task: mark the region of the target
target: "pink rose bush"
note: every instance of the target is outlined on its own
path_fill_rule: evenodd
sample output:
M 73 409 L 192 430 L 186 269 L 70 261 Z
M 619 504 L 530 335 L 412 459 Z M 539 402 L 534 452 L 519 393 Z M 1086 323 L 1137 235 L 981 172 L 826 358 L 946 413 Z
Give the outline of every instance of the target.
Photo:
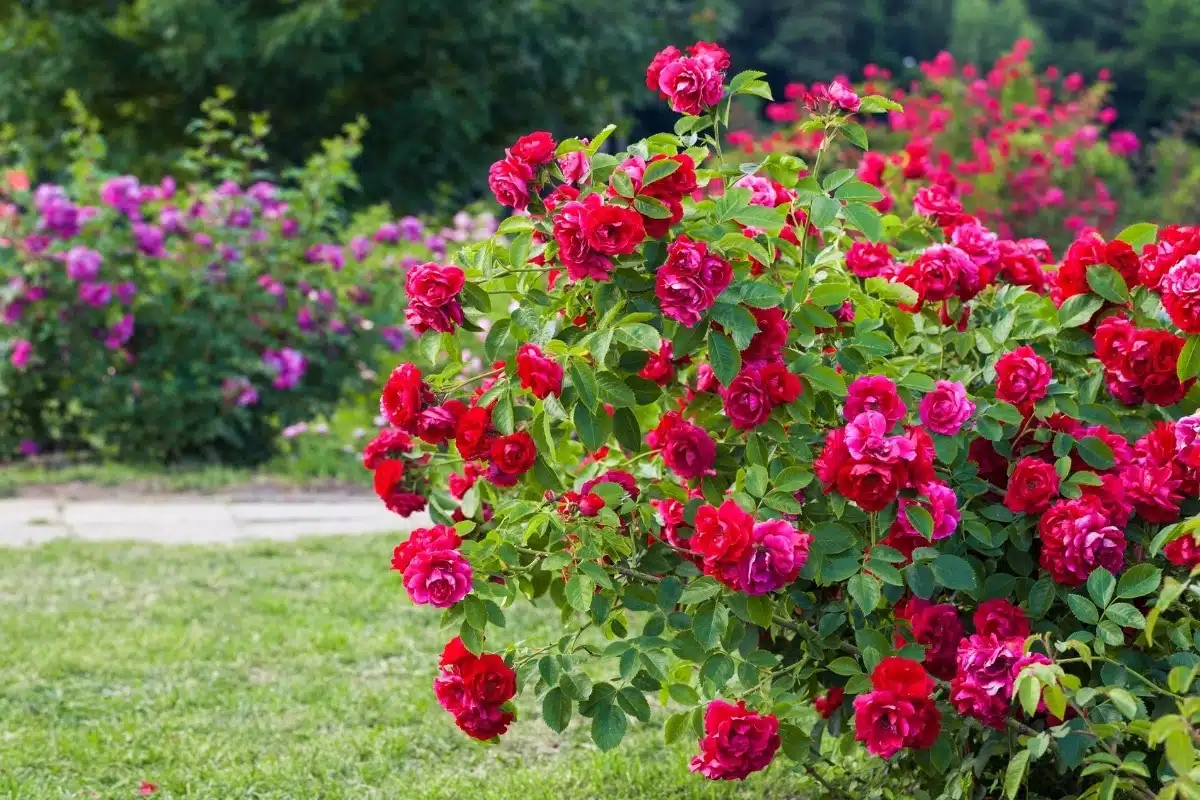
M 746 780 L 795 760 L 833 792 L 987 797 L 1186 796 L 1193 786 L 1194 603 L 1200 531 L 1200 420 L 1194 388 L 1200 345 L 1185 327 L 1192 239 L 1179 227 L 1134 226 L 1111 237 L 1083 230 L 1059 253 L 1037 237 L 1016 238 L 955 185 L 927 174 L 943 167 L 914 139 L 905 160 L 846 167 L 825 157 L 881 132 L 870 115 L 905 115 L 918 130 L 935 123 L 889 98 L 839 79 L 799 99 L 822 142 L 810 161 L 776 151 L 743 165 L 723 140 L 728 100 L 771 93 L 760 72 L 734 72 L 721 48 L 702 42 L 659 52 L 647 73 L 647 86 L 682 116 L 674 130 L 604 153 L 608 129 L 586 138 L 521 137 L 492 169 L 495 195 L 516 212 L 500 224 L 497 238 L 409 272 L 410 327 L 423 360 L 398 363 L 379 396 L 386 427 L 362 452 L 382 503 L 399 515 L 429 514 L 392 557 L 397 583 L 415 604 L 436 606 L 454 646 L 435 671 L 435 697 L 468 736 L 491 740 L 520 725 L 583 726 L 601 751 L 617 747 L 634 724 L 663 724 L 667 742 L 696 739 L 690 766 L 697 780 Z M 540 643 L 514 630 L 511 608 L 521 597 L 554 610 L 561 629 Z M 874 170 L 912 172 L 911 203 L 886 205 Z M 482 333 L 482 355 L 464 356 L 461 332 Z M 541 712 L 516 719 L 516 693 Z M 981 99 L 999 88 L 981 78 Z

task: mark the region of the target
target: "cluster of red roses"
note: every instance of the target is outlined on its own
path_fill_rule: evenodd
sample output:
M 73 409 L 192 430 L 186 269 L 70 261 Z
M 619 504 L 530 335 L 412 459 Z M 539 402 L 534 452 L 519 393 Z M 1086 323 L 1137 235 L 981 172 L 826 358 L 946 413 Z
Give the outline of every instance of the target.
M 505 157 L 493 163 L 489 170 L 489 187 L 500 204 L 521 212 L 528 207 L 531 192 L 540 182 L 538 175 L 542 168 L 554 159 L 556 143 L 548 132 L 538 131 L 519 138 L 505 153 Z
M 1168 331 L 1136 327 L 1120 313 L 1106 318 L 1096 326 L 1094 337 L 1096 356 L 1104 366 L 1105 381 L 1111 395 L 1125 405 L 1136 405 L 1147 402 L 1163 406 L 1173 405 L 1181 401 L 1194 381 L 1180 382 L 1177 373 L 1177 363 L 1185 343 L 1184 339 Z
M 935 685 L 920 663 L 901 657 L 885 657 L 871 673 L 872 691 L 856 696 L 854 702 L 856 740 L 864 742 L 869 752 L 889 759 L 903 748 L 926 749 L 933 746 L 941 729 L 941 716 L 931 696 Z
M 707 243 L 694 241 L 682 234 L 668 245 L 666 261 L 656 273 L 656 292 L 663 315 L 691 328 L 699 322 L 704 312 L 715 304 L 717 296 L 729 286 L 734 272 L 728 262 L 709 251 Z
M 526 431 L 520 431 L 501 436 L 492 425 L 492 406 L 468 405 L 454 398 L 438 404 L 417 367 L 409 362 L 397 367 L 388 378 L 381 396 L 381 411 L 388 421 L 399 430 L 415 434 L 429 444 L 441 444 L 453 439 L 460 455 L 466 460 L 485 460 L 489 463 L 483 475 L 496 486 L 512 486 L 535 462 L 537 454 L 533 439 Z
M 439 662 L 440 674 L 434 681 L 434 691 L 439 704 L 453 715 L 456 725 L 471 737 L 483 741 L 492 739 L 505 733 L 515 715 L 504 706 L 516 695 L 516 674 L 498 654 L 487 653 L 477 656 L 468 650 L 458 636 L 446 645 Z
M 418 334 L 430 330 L 447 333 L 462 325 L 464 320 L 463 312 L 458 297 L 465 283 L 465 275 L 462 269 L 456 266 L 442 266 L 431 262 L 412 267 L 407 274 L 405 284 L 408 302 L 405 312 L 406 321 Z
M 762 595 L 781 588 L 794 581 L 807 560 L 812 537 L 784 520 L 774 519 L 757 521 L 733 500 L 725 500 L 719 508 L 709 505 L 701 505 L 695 514 L 694 531 L 686 545 L 691 552 L 701 557 L 703 570 L 730 588 L 751 595 Z
M 1003 730 L 1010 716 L 1015 681 L 1025 667 L 1038 663 L 1049 664 L 1051 660 L 1040 653 L 1024 653 L 1023 644 L 1030 631 L 1028 621 L 1018 609 L 1005 601 L 999 601 L 1006 604 L 1005 614 L 994 619 L 999 624 L 987 625 L 987 618 L 979 619 L 988 603 L 981 604 L 976 614 L 977 633 L 960 641 L 956 661 L 957 672 L 950 684 L 950 699 L 957 713 L 975 718 L 996 729 Z
M 473 571 L 469 562 L 457 549 L 462 541 L 453 528 L 443 525 L 437 525 L 432 528 L 416 528 L 407 540 L 396 547 L 393 554 L 391 568 L 403 575 L 404 585 L 412 601 L 417 605 L 428 604 L 440 608 L 449 608 L 471 593 Z
M 670 411 L 664 414 L 656 428 L 647 433 L 645 439 L 650 449 L 659 451 L 665 465 L 681 478 L 689 480 L 712 474 L 716 458 L 716 444 L 705 429 L 687 421 L 678 412 Z
M 698 773 L 709 779 L 730 780 L 741 780 L 769 765 L 781 744 L 778 718 L 770 714 L 760 714 L 748 709 L 742 700 L 735 705 L 719 699 L 711 702 L 706 710 L 704 718 L 704 736 L 700 741 L 700 753 L 693 757 L 689 767 L 692 772 Z
M 918 426 L 904 426 L 901 434 L 889 435 L 894 426 L 904 418 L 908 408 L 899 397 L 895 383 L 883 376 L 867 376 L 855 380 L 849 388 L 843 412 L 848 422 L 844 427 L 830 431 L 821 454 L 814 462 L 814 470 L 827 494 L 834 489 L 868 512 L 878 512 L 896 500 L 901 489 L 919 489 L 935 482 L 933 442 L 928 433 Z
M 686 54 L 674 46 L 668 46 L 655 55 L 646 72 L 646 86 L 652 91 L 657 91 L 676 113 L 698 116 L 721 101 L 724 91 L 723 82 L 730 63 L 730 56 L 725 49 L 714 43 L 699 41 L 687 48 Z

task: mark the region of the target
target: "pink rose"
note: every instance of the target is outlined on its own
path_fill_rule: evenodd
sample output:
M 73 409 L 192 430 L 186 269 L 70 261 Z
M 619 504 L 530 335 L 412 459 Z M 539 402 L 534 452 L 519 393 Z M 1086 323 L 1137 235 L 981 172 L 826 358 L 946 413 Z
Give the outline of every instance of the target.
M 712 780 L 742 780 L 750 774 L 763 769 L 770 763 L 781 744 L 778 719 L 773 715 L 761 715 L 746 708 L 743 700 L 734 705 L 721 700 L 714 700 L 709 704 L 704 717 L 705 736 L 700 742 L 700 753 L 693 758 L 690 764 L 690 770 Z
M 836 105 L 842 109 L 851 112 L 858 112 L 861 102 L 859 96 L 844 83 L 840 80 L 835 80 L 829 84 L 826 90 L 830 100 Z
M 878 375 L 870 375 L 855 379 L 849 386 L 844 411 L 845 418 L 849 420 L 866 411 L 873 411 L 881 413 L 890 425 L 904 418 L 907 408 L 897 393 L 896 385 L 887 377 Z
M 33 348 L 32 343 L 24 339 L 19 339 L 14 342 L 10 355 L 10 361 L 13 366 L 19 369 L 25 368 L 30 361 L 33 353 Z
M 935 389 L 923 397 L 919 409 L 921 422 L 930 432 L 951 436 L 956 435 L 974 412 L 976 407 L 967 397 L 965 388 L 961 383 L 941 380 L 936 382 Z
M 439 608 L 449 608 L 463 599 L 471 590 L 473 572 L 469 562 L 455 549 L 422 551 L 414 556 L 404 571 L 404 585 L 414 604 L 429 604 Z
M 528 163 L 515 156 L 510 152 L 506 152 L 506 157 L 493 163 L 489 170 L 488 184 L 498 203 L 521 212 L 528 207 L 529 197 L 529 185 L 534 177 L 534 168 Z
M 670 63 L 664 67 L 659 75 L 658 89 L 667 97 L 670 107 L 678 113 L 697 116 L 718 103 L 723 95 L 723 74 L 708 61 L 700 58 L 684 57 Z

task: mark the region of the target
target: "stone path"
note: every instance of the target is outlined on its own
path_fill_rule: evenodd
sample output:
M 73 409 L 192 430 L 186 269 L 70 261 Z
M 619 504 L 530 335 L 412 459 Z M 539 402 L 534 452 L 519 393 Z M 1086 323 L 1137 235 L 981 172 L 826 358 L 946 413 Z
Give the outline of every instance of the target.
M 0 546 L 31 545 L 62 537 L 90 540 L 137 540 L 167 543 L 217 543 L 251 539 L 293 539 L 301 536 L 327 534 L 363 534 L 410 530 L 430 523 L 426 515 L 415 515 L 404 519 L 390 512 L 376 499 L 339 498 L 312 502 L 240 502 L 214 499 L 161 497 L 140 501 L 86 502 L 52 499 L 20 499 L 0 500 Z

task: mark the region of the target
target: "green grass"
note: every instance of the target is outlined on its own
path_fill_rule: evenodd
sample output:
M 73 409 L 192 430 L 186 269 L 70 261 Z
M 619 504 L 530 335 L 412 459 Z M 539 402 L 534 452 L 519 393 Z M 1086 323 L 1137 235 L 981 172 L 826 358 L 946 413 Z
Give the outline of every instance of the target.
M 81 464 L 61 466 L 51 466 L 34 463 L 19 463 L 4 466 L 0 474 L 0 496 L 11 494 L 25 487 L 80 483 L 106 487 L 130 485 L 160 492 L 213 492 L 253 480 L 256 475 L 253 471 L 229 467 L 214 466 L 169 468 L 113 463 Z
M 449 635 L 437 629 L 437 613 L 411 606 L 387 563 L 394 537 L 311 538 L 294 543 L 259 543 L 228 547 L 167 547 L 142 544 L 59 542 L 33 549 L 0 549 L 0 798 L 134 798 L 139 780 L 154 781 L 166 798 L 345 798 L 498 798 L 788 798 L 804 796 L 809 786 L 784 760 L 743 783 L 708 783 L 686 771 L 695 742 L 662 745 L 659 714 L 651 725 L 635 726 L 619 748 L 603 755 L 590 744 L 579 719 L 560 737 L 540 721 L 534 697 L 520 696 L 521 717 L 497 747 L 477 744 L 459 732 L 431 695 L 437 655 Z M 534 609 L 513 609 L 505 635 L 550 636 L 556 616 Z

